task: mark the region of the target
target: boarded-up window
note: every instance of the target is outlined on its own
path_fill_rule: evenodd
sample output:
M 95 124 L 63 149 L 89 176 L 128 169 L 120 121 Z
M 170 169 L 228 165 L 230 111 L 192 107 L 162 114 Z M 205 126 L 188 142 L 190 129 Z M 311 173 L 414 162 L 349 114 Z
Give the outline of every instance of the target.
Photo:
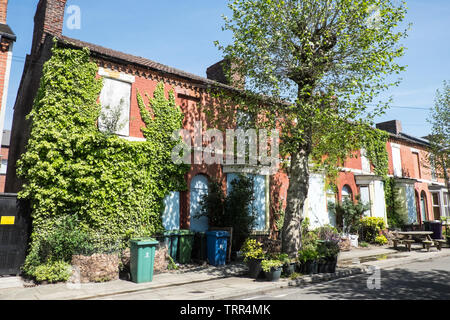
M 402 175 L 401 154 L 400 156 L 400 147 L 395 145 L 392 145 L 392 152 L 393 162 L 394 176 L 399 177 L 403 176 Z
M 100 96 L 100 102 L 102 107 L 99 122 L 99 130 L 108 132 L 123 136 L 129 136 L 129 117 L 130 111 L 131 89 L 131 83 L 109 78 L 103 78 L 103 87 Z
M 254 200 L 252 203 L 252 208 L 256 214 L 256 219 L 255 223 L 254 230 L 259 231 L 264 231 L 266 228 L 266 193 L 265 176 L 259 175 L 250 175 L 246 175 L 253 180 L 253 190 Z M 227 176 L 227 188 L 229 192 L 231 189 L 231 183 L 234 179 L 238 178 L 238 174 L 233 173 L 229 173 Z
M 432 197 L 432 203 L 434 219 L 437 220 L 440 218 L 440 204 L 439 193 L 435 192 L 437 193 L 432 192 L 434 193 L 431 193 Z
M 414 152 L 413 154 L 412 152 L 413 157 L 413 161 L 415 170 L 415 177 L 417 178 L 421 178 L 420 162 L 419 155 L 419 154 Z
M 164 200 L 164 210 L 162 216 L 162 221 L 163 225 L 166 230 L 175 230 L 180 228 L 180 196 L 179 192 L 171 192 Z

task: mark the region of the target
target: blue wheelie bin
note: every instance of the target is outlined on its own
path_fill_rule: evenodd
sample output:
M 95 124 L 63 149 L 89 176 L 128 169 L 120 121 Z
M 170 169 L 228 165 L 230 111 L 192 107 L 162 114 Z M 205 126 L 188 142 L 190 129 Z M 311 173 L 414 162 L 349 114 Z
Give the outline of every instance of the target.
M 209 264 L 216 266 L 221 265 L 226 265 L 227 245 L 227 240 L 229 237 L 229 233 L 225 231 L 206 231 L 207 243 L 207 257 Z

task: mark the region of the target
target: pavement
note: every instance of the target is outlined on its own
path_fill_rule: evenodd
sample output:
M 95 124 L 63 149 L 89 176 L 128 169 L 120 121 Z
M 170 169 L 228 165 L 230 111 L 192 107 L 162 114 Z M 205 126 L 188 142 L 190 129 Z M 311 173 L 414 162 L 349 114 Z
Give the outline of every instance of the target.
M 373 266 L 377 266 L 381 268 L 390 268 L 415 262 L 450 256 L 450 248 L 443 248 L 440 252 L 433 247 L 429 253 L 418 245 L 413 247 L 413 251 L 397 250 L 388 247 L 354 248 L 349 251 L 340 253 L 336 273 L 328 274 L 303 275 L 294 280 L 283 278 L 276 282 L 252 279 L 245 276 L 247 269 L 244 263 L 233 263 L 223 266 L 200 265 L 193 268 L 177 270 L 165 273 L 155 274 L 152 282 L 138 284 L 125 280 L 118 280 L 102 283 L 64 283 L 41 285 L 30 287 L 24 287 L 25 283 L 16 277 L 0 277 L 0 300 L 61 300 L 114 299 L 183 300 L 219 300 L 234 299 L 252 294 L 261 294 L 282 288 L 307 286 L 317 283 L 355 275 L 365 273 Z

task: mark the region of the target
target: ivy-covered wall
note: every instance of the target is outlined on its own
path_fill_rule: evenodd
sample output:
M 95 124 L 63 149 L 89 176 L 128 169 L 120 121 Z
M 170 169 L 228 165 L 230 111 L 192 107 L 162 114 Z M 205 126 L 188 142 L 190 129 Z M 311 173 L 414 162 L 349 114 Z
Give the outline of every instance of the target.
M 98 67 L 91 60 L 89 50 L 60 48 L 55 45 L 52 51 L 52 57 L 44 66 L 39 90 L 29 117 L 32 121 L 31 133 L 26 150 L 18 163 L 18 174 L 26 181 L 19 196 L 31 200 L 33 228 L 31 238 L 31 246 L 24 269 L 31 275 L 37 266 L 47 262 L 41 248 L 47 235 L 55 231 L 55 222 L 66 216 L 76 217 L 76 228 L 85 233 L 94 233 L 121 248 L 127 245 L 127 240 L 133 236 L 149 236 L 163 230 L 161 216 L 164 197 L 172 190 L 186 190 L 184 178 L 187 168 L 173 164 L 170 153 L 177 142 L 171 139 L 173 130 L 181 128 L 183 115 L 175 103 L 174 96 L 165 97 L 163 84 L 158 85 L 147 106 L 140 95 L 131 98 L 140 100 L 142 118 L 145 124 L 143 131 L 146 142 L 131 142 L 98 130 L 97 123 L 101 108 L 97 102 L 102 86 L 102 79 L 96 79 Z

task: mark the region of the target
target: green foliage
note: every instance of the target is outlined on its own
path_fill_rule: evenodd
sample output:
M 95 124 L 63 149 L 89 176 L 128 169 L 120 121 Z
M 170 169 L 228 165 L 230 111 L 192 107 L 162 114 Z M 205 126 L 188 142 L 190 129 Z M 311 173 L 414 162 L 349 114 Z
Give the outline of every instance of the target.
M 429 119 L 427 119 L 432 126 L 431 133 L 428 137 L 430 141 L 431 147 L 430 153 L 427 160 L 428 167 L 430 167 L 435 174 L 437 179 L 439 177 L 445 179 L 448 188 L 450 188 L 449 173 L 448 171 L 450 167 L 450 83 L 444 80 L 442 89 L 438 89 L 436 92 L 434 106 L 431 110 Z
M 298 260 L 301 262 L 313 261 L 317 259 L 319 256 L 319 254 L 317 250 L 317 245 L 315 244 L 309 243 L 311 244 L 304 244 L 301 250 L 299 251 L 298 256 Z
M 360 242 L 359 241 L 359 246 L 365 248 L 369 247 L 369 243 L 368 243 L 364 241 Z
M 51 260 L 46 263 L 38 266 L 37 265 L 35 272 L 35 277 L 38 282 L 46 281 L 50 283 L 61 282 L 66 282 L 70 277 L 72 273 L 70 264 L 62 260 L 56 261 Z
M 222 227 L 233 227 L 233 233 L 232 246 L 233 250 L 239 250 L 242 244 L 248 237 L 251 234 L 256 218 L 252 208 L 252 201 L 254 200 L 253 191 L 253 181 L 245 175 L 240 175 L 231 182 L 231 189 L 225 197 L 221 184 L 214 180 L 209 183 L 209 192 L 202 197 L 201 204 L 201 212 L 195 217 L 198 218 L 204 216 L 208 217 L 208 221 L 211 226 Z
M 387 214 L 387 221 L 390 228 L 400 228 L 408 223 L 408 219 L 407 212 L 402 209 L 403 206 L 398 196 L 399 189 L 395 186 L 395 181 L 392 177 L 390 178 L 385 178 L 384 183 L 385 199 Z
M 262 247 L 262 243 L 253 239 L 248 238 L 244 243 L 241 248 L 242 253 L 244 257 L 244 261 L 246 262 L 251 259 L 264 259 L 265 255 Z
M 339 242 L 335 241 L 320 241 L 317 246 L 317 253 L 319 258 L 327 260 L 331 260 L 335 259 L 338 255 L 340 251 Z
M 344 233 L 357 233 L 359 226 L 360 220 L 363 216 L 364 212 L 370 209 L 370 204 L 365 204 L 360 200 L 359 196 L 356 196 L 356 203 L 349 199 L 345 198 L 342 203 L 337 203 L 329 202 L 328 205 L 329 210 L 335 214 L 337 222 Z
M 283 264 L 284 263 L 279 260 L 275 259 L 270 259 L 272 260 L 262 260 L 261 265 L 263 271 L 268 272 L 272 271 L 273 269 L 277 269 L 281 267 Z
M 374 240 L 374 243 L 381 245 L 384 245 L 388 243 L 388 242 L 387 238 L 383 235 L 381 235 L 377 236 Z
M 134 236 L 150 236 L 163 230 L 161 216 L 164 198 L 170 191 L 186 189 L 184 178 L 186 167 L 173 164 L 171 160 L 171 150 L 178 142 L 171 139 L 173 131 L 182 127 L 182 113 L 176 105 L 172 94 L 165 100 L 163 84 L 159 84 L 150 100 L 154 116 L 148 118 L 141 96 L 137 96 L 145 126 L 142 130 L 147 142 L 131 142 L 113 135 L 99 131 L 96 124 L 100 114 L 100 107 L 97 102 L 102 86 L 102 79 L 96 79 L 98 67 L 90 58 L 90 51 L 61 48 L 54 46 L 51 59 L 44 64 L 40 87 L 29 117 L 32 121 L 31 132 L 26 151 L 18 162 L 18 173 L 25 183 L 18 197 L 31 199 L 33 226 L 30 249 L 24 268 L 25 273 L 32 275 L 37 267 L 52 255 L 56 255 L 67 262 L 75 244 L 64 240 L 65 235 L 74 236 L 78 246 L 84 240 L 82 232 L 96 235 L 105 242 L 119 244 L 117 249 L 126 247 L 130 238 Z M 61 219 L 76 215 L 78 220 L 77 234 L 71 234 L 66 227 L 58 228 L 59 235 L 51 232 Z M 45 246 L 50 244 L 56 253 L 41 255 Z
M 407 36 L 407 30 L 397 30 L 406 15 L 405 1 L 385 0 L 264 0 L 258 1 L 230 0 L 228 5 L 231 12 L 230 17 L 224 17 L 224 30 L 231 31 L 234 40 L 227 47 L 216 43 L 232 67 L 228 71 L 229 79 L 232 72 L 246 79 L 245 90 L 218 93 L 214 96 L 220 103 L 211 105 L 209 116 L 237 113 L 236 108 L 252 117 L 254 128 L 280 129 L 280 154 L 282 159 L 292 159 L 286 168 L 292 181 L 301 181 L 309 169 L 302 164 L 312 161 L 317 169 L 323 169 L 329 178 L 336 178 L 339 165 L 355 151 L 365 147 L 377 173 L 386 172 L 386 155 L 382 141 L 375 138 L 383 134 L 373 129 L 373 121 L 388 108 L 389 102 L 377 101 L 377 96 L 388 88 L 399 84 L 398 74 L 406 69 L 396 61 L 405 53 L 400 41 Z M 283 229 L 283 248 L 293 255 L 297 251 L 301 214 L 301 208 L 307 196 L 307 190 L 301 182 L 288 186 L 297 189 L 287 191 L 296 199 L 286 199 L 287 204 L 285 225 L 291 227 Z M 369 109 L 367 104 L 376 104 Z
M 364 241 L 371 243 L 374 243 L 379 234 L 380 231 L 385 229 L 386 227 L 385 223 L 383 218 L 375 217 L 363 217 L 360 221 L 360 232 L 361 240 Z

